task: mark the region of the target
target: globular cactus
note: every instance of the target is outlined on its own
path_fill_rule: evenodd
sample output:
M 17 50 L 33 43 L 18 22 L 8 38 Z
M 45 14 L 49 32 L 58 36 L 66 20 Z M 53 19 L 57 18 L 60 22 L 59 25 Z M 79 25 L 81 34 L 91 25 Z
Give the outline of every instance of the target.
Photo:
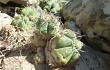
M 57 17 L 53 17 L 53 15 L 50 15 L 46 13 L 46 14 L 43 13 L 36 23 L 36 30 L 32 38 L 31 39 L 32 43 L 37 47 L 45 47 L 46 46 L 46 42 L 50 40 L 54 35 L 55 37 L 55 33 L 56 35 L 62 28 L 60 22 L 60 20 L 59 22 Z
M 35 57 L 37 57 L 36 59 L 37 63 L 41 63 L 45 61 L 46 59 L 46 61 L 49 65 L 49 66 L 53 67 L 68 66 L 74 66 L 78 61 L 80 57 L 79 49 L 80 51 L 83 45 L 83 43 L 77 39 L 77 36 L 74 31 L 73 31 L 69 29 L 64 28 L 66 29 L 64 29 L 61 23 L 58 19 L 58 17 L 53 16 L 55 15 L 44 13 L 46 12 L 42 12 L 42 13 L 38 19 L 38 21 L 36 23 L 36 31 L 34 36 L 33 37 L 33 42 L 34 44 L 37 48 L 36 52 L 39 48 L 41 48 L 45 49 L 45 51 L 43 55 L 38 53 L 37 54 Z
M 32 30 L 32 29 L 34 25 L 34 23 L 39 16 L 40 16 L 41 12 L 42 11 L 40 7 L 34 8 L 35 7 L 30 8 L 32 7 L 27 7 L 23 8 L 20 15 L 16 16 L 15 17 L 12 23 L 10 23 L 21 30 Z
M 80 50 L 82 48 L 83 44 L 79 39 L 78 41 L 77 34 L 75 32 L 69 29 L 64 29 L 61 33 L 73 40 L 74 44 L 73 42 L 73 46 L 78 50 Z
M 36 24 L 36 27 L 38 31 L 43 37 L 42 38 L 46 39 L 44 38 L 49 39 L 53 37 L 51 36 L 56 36 L 54 35 L 60 31 L 62 27 L 61 26 L 60 21 L 57 21 L 59 20 L 55 17 L 50 16 L 50 18 L 48 14 L 47 16 L 45 15 L 41 15 L 46 17 L 39 18 Z M 46 18 L 48 19 L 45 19 Z
M 30 30 L 32 27 L 32 22 L 28 20 L 30 19 L 26 16 L 22 16 L 18 15 L 20 16 L 15 17 L 11 24 L 12 25 L 13 25 L 21 30 Z
M 26 16 L 31 20 L 36 20 L 37 17 L 38 19 L 40 15 L 42 11 L 42 10 L 38 5 L 37 8 L 33 7 L 25 7 L 21 12 L 22 15 Z
M 77 36 L 74 31 L 73 31 L 69 29 L 63 29 L 63 27 L 61 23 L 58 19 L 58 18 L 55 17 L 51 15 L 51 16 L 47 14 L 45 14 L 41 15 L 41 16 L 36 23 L 36 28 L 37 32 L 36 32 L 39 36 L 36 35 L 36 39 L 37 38 L 35 42 L 36 42 L 37 46 L 38 47 L 42 46 L 42 45 L 46 47 L 44 47 L 45 49 L 45 54 L 46 62 L 52 67 L 68 66 L 74 66 L 78 61 L 80 57 L 80 53 L 79 52 L 81 49 L 83 45 L 83 43 L 77 39 Z
M 83 43 L 78 40 L 77 39 L 76 34 L 72 31 L 68 29 L 64 30 L 60 33 L 58 34 L 48 42 L 47 46 L 45 50 L 46 58 L 48 64 L 53 67 L 66 66 L 74 66 L 78 61 L 80 57 L 79 49 L 80 51 L 81 47 L 82 49 Z
M 56 13 L 62 9 L 63 5 L 69 1 L 70 0 L 41 0 L 40 5 L 42 8 L 47 10 L 48 11 L 52 11 L 50 12 Z

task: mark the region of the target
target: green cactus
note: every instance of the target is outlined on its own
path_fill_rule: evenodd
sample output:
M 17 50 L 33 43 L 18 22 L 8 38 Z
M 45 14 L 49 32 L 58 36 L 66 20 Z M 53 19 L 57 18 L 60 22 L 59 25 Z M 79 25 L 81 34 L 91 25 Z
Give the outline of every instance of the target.
M 26 7 L 22 9 L 21 14 L 15 17 L 12 23 L 12 25 L 13 25 L 21 30 L 31 30 L 33 28 L 34 24 L 34 21 L 35 23 L 40 16 L 42 11 L 42 10 L 39 6 L 37 8 L 33 7 Z
M 48 58 L 47 60 L 49 64 L 51 64 L 53 66 L 74 66 L 78 61 L 80 57 L 79 49 L 80 51 L 81 47 L 82 49 L 83 43 L 77 40 L 75 33 L 68 29 L 64 30 L 60 33 L 57 35 L 51 40 L 50 41 L 46 48 L 46 52 L 47 54 L 46 55 Z M 48 59 L 51 58 L 52 58 L 55 60 Z
M 83 45 L 83 43 L 77 39 L 77 36 L 74 31 L 73 31 L 69 29 L 63 29 L 61 24 L 56 17 L 50 16 L 46 14 L 46 15 L 43 14 L 38 20 L 36 24 L 37 33 L 41 36 L 40 38 L 37 36 L 35 36 L 39 38 L 39 40 L 35 42 L 37 43 L 38 41 L 37 47 L 39 44 L 39 47 L 43 44 L 45 43 L 45 45 L 42 45 L 46 47 L 45 48 L 46 60 L 49 65 L 53 67 L 62 66 L 74 66 L 78 61 L 80 57 L 79 49 L 80 51 Z M 42 43 L 40 43 L 39 42 L 42 40 Z
M 83 45 L 83 43 L 77 39 L 77 36 L 74 31 L 73 31 L 69 29 L 65 29 L 67 28 L 63 29 L 63 28 L 60 21 L 59 21 L 57 17 L 56 17 L 51 14 L 47 14 L 46 12 L 42 12 L 41 16 L 39 17 L 37 22 L 36 23 L 36 32 L 34 36 L 33 37 L 32 41 L 37 48 L 37 50 L 36 50 L 37 52 L 38 48 L 42 48 L 46 50 L 45 51 L 41 51 L 45 53 L 45 55 L 43 54 L 38 54 L 40 53 L 35 54 L 38 56 L 35 56 L 35 58 L 37 62 L 38 63 L 42 63 L 42 61 L 45 62 L 45 59 L 48 64 L 49 65 L 53 67 L 66 66 L 73 66 L 77 63 L 80 58 L 80 56 L 79 49 L 80 51 Z
M 42 8 L 47 10 L 48 11 L 52 11 L 50 12 L 56 13 L 62 9 L 63 5 L 69 1 L 70 0 L 41 0 L 40 5 Z
M 38 29 L 39 33 L 43 35 L 44 36 L 48 36 L 46 35 L 50 36 L 54 36 L 57 32 L 58 33 L 59 30 L 61 30 L 61 25 L 57 18 L 53 17 L 55 18 L 51 18 L 51 16 L 49 19 L 41 18 L 39 18 L 36 24 L 36 28 Z
M 37 8 L 33 7 L 27 7 L 23 8 L 23 11 L 22 9 L 21 14 L 24 14 L 22 15 L 26 16 L 31 20 L 35 20 L 37 17 L 38 19 L 42 11 L 42 9 L 38 6 Z
M 29 18 L 25 16 L 17 16 L 17 18 L 16 16 L 11 24 L 20 29 L 21 30 L 27 30 L 32 29 L 32 23 L 33 22 L 29 21 Z
M 52 14 L 46 13 L 48 12 L 43 12 L 43 10 L 39 7 L 36 9 L 32 7 L 26 7 L 20 12 L 22 13 L 13 19 L 12 25 L 13 25 L 18 28 L 22 30 L 31 30 L 33 27 L 34 22 L 35 22 L 36 28 L 35 32 L 31 39 L 32 45 L 33 43 L 35 47 L 36 46 L 37 49 L 36 50 L 37 53 L 34 58 L 36 63 L 42 63 L 47 62 L 48 64 L 49 65 L 53 67 L 66 66 L 74 66 L 78 61 L 80 57 L 79 49 L 80 50 L 82 49 L 83 43 L 77 39 L 77 36 L 73 30 L 72 32 L 72 27 L 70 26 L 74 23 L 72 21 L 68 21 L 68 23 L 64 24 L 65 28 L 65 30 L 63 27 L 60 21 L 57 19 L 60 19 Z M 55 13 L 56 13 L 61 9 L 62 5 L 63 4 L 59 2 L 64 0 L 42 0 L 41 2 L 44 6 L 44 8 Z

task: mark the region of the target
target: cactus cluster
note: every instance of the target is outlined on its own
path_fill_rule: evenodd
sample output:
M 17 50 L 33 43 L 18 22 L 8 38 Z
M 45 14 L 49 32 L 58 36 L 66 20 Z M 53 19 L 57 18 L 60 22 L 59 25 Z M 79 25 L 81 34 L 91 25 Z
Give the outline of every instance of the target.
M 52 67 L 67 66 L 74 66 L 78 61 L 80 57 L 79 49 L 80 51 L 83 45 L 83 43 L 77 39 L 77 37 L 74 31 L 73 31 L 69 29 L 64 28 L 66 29 L 64 29 L 61 23 L 58 19 L 58 18 L 52 15 L 44 13 L 46 14 L 42 16 L 41 16 L 36 23 L 36 34 L 33 39 L 35 39 L 34 42 L 35 40 L 34 44 L 35 43 L 37 47 L 42 47 L 42 45 L 45 50 L 45 54 L 46 62 Z M 40 56 L 39 60 L 41 59 L 42 60 L 42 57 L 41 57 Z M 41 61 L 37 62 L 39 63 Z
M 12 25 L 13 25 L 20 28 L 20 29 L 24 30 L 28 30 L 32 28 L 33 23 L 35 23 L 36 29 L 34 32 L 34 34 L 31 39 L 33 45 L 34 44 L 36 46 L 37 50 L 36 49 L 37 53 L 38 54 L 36 54 L 34 59 L 38 62 L 36 63 L 42 63 L 46 62 L 50 67 L 69 66 L 74 66 L 78 61 L 80 57 L 79 49 L 80 51 L 83 45 L 83 43 L 77 39 L 77 36 L 74 31 L 71 30 L 71 28 L 69 28 L 68 24 L 64 23 L 67 24 L 63 26 L 63 25 L 59 19 L 60 18 L 51 13 L 46 12 L 48 11 L 43 11 L 40 9 L 39 8 L 35 9 L 34 9 L 30 7 L 27 7 L 25 8 L 20 12 L 22 12 L 21 15 L 17 16 L 12 23 Z M 45 3 L 48 4 L 48 8 L 46 5 L 45 7 L 52 11 L 52 9 L 56 10 L 52 12 L 56 13 L 60 8 L 59 5 L 60 5 L 58 0 L 42 0 L 47 2 Z M 68 26 L 68 27 L 64 27 L 64 26 Z M 70 23 L 72 22 L 67 22 Z M 59 6 L 56 6 L 57 5 Z
M 40 7 L 37 8 L 37 9 L 33 7 L 26 7 L 24 8 L 23 8 L 20 15 L 16 16 L 15 17 L 12 23 L 10 23 L 21 30 L 31 30 L 32 29 L 34 24 L 32 23 L 35 22 L 35 21 L 40 15 L 41 10 L 42 11 Z
M 21 30 L 28 30 L 32 28 L 32 23 L 33 22 L 29 21 L 29 18 L 25 16 L 18 16 L 16 17 L 15 17 L 12 23 L 12 25 L 13 25 Z

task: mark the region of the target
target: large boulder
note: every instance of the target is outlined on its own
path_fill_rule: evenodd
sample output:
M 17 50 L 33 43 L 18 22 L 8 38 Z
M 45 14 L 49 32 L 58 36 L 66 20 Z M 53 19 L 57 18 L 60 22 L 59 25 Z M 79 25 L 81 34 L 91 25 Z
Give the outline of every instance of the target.
M 85 37 L 89 44 L 94 47 L 94 48 L 102 51 L 102 50 L 107 52 L 110 53 L 110 8 L 109 10 L 110 6 L 110 0 L 70 0 L 70 2 L 65 6 L 64 7 L 62 11 L 62 14 L 65 19 L 68 20 L 68 19 L 71 20 L 75 21 L 77 26 L 79 27 L 86 36 Z

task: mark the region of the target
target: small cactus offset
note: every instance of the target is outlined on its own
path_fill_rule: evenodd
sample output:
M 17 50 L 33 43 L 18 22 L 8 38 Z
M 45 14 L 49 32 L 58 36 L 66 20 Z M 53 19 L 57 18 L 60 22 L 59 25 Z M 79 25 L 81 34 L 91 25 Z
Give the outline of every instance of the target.
M 46 38 L 50 38 L 54 36 L 55 36 L 55 34 L 59 32 L 62 28 L 60 22 L 59 20 L 58 22 L 58 18 L 53 16 L 54 15 L 50 15 L 49 14 L 45 15 L 41 15 L 44 17 L 39 18 L 36 24 L 36 27 L 39 33 L 40 34 L 45 37 L 42 38 L 48 37 Z
M 50 11 L 54 13 L 56 13 L 62 9 L 63 5 L 69 1 L 70 0 L 41 0 L 40 5 L 43 9 L 45 9 L 50 12 Z
M 32 23 L 27 16 L 22 16 L 18 15 L 20 16 L 15 17 L 14 21 L 13 19 L 12 25 L 13 25 L 21 30 L 27 30 L 32 29 Z
M 20 15 L 16 16 L 15 17 L 12 23 L 10 23 L 21 30 L 25 31 L 26 30 L 32 30 L 34 23 L 36 20 L 40 15 L 41 11 L 42 11 L 40 7 L 39 8 L 39 5 L 37 9 L 33 7 L 27 7 L 23 8 Z

